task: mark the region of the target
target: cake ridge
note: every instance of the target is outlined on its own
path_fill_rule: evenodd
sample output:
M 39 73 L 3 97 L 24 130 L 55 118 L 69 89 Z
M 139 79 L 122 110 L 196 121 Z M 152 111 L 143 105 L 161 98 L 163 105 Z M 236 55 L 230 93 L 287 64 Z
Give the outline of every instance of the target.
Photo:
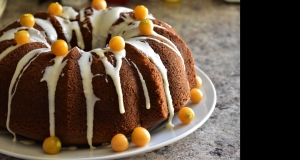
M 36 49 L 29 52 L 20 60 L 18 64 L 15 72 L 12 78 L 12 80 L 9 87 L 8 100 L 8 110 L 6 124 L 8 131 L 12 133 L 14 136 L 13 142 L 14 141 L 16 141 L 16 134 L 11 130 L 9 126 L 10 120 L 11 106 L 11 102 L 14 95 L 16 91 L 18 83 L 18 81 L 28 66 L 36 57 L 44 51 L 50 51 L 50 50 L 42 48 L 40 49 Z M 14 87 L 14 91 L 12 91 L 13 89 Z

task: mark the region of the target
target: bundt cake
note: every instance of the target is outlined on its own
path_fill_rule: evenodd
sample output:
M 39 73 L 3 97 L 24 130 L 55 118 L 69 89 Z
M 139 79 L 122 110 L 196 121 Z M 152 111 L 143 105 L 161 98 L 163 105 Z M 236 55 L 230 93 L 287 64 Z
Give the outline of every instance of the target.
M 20 135 L 34 140 L 41 141 L 50 136 L 58 136 L 63 144 L 70 145 L 87 145 L 91 146 L 102 143 L 109 142 L 115 134 L 120 133 L 130 135 L 135 127 L 140 126 L 149 129 L 167 120 L 167 127 L 172 127 L 172 119 L 175 113 L 185 106 L 190 99 L 190 89 L 196 86 L 196 75 L 192 53 L 186 44 L 167 23 L 156 19 L 149 12 L 144 19 L 139 19 L 133 9 L 122 7 L 109 7 L 100 11 L 91 6 L 79 10 L 63 5 L 61 14 L 56 15 L 49 12 L 38 12 L 33 14 L 34 20 L 32 26 L 21 23 L 22 19 L 15 21 L 0 31 L 0 127 L 7 128 L 13 135 Z M 57 40 L 62 40 L 67 43 L 68 51 L 63 55 L 54 54 L 52 47 Z M 125 46 L 121 50 L 114 50 L 109 43 L 116 36 L 124 38 Z M 28 43 L 18 43 L 15 34 L 20 31 L 27 31 L 30 39 Z M 153 29 L 148 34 L 140 28 L 142 21 L 146 23 L 153 23 Z M 30 14 L 26 14 L 28 19 Z

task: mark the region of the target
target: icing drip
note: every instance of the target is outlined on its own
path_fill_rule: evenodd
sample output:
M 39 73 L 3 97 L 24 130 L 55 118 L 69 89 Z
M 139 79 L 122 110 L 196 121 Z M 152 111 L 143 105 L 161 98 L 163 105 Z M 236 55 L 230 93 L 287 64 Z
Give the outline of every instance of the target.
M 3 34 L 0 38 L 0 42 L 6 40 L 14 39 L 14 33 L 18 32 L 16 31 L 27 29 L 27 27 L 17 27 L 19 28 L 14 28 L 7 31 L 3 33 Z
M 111 27 L 109 31 L 109 35 L 110 34 L 113 36 L 111 37 L 115 36 L 119 35 L 119 36 L 123 34 L 129 30 L 134 29 L 138 31 L 136 35 L 135 33 L 134 36 L 140 35 L 138 34 L 140 33 L 138 28 L 140 21 L 137 20 L 133 18 L 128 14 L 124 14 L 125 17 L 119 17 L 123 19 L 123 22 L 117 25 Z M 146 19 L 156 19 L 151 15 L 147 15 Z M 126 37 L 122 37 L 125 39 L 126 39 Z
M 82 23 L 85 19 L 85 16 L 84 11 L 85 13 L 85 8 L 84 8 L 79 11 L 80 15 L 80 19 L 79 19 Z
M 79 17 L 79 21 L 82 22 L 82 27 L 87 29 L 90 34 L 91 32 L 90 27 L 89 29 L 87 22 L 89 21 L 85 21 L 85 17 L 86 19 L 85 14 L 86 9 L 84 8 L 79 11 L 80 15 Z M 92 12 L 91 9 L 88 9 L 88 11 Z
M 149 39 L 154 40 L 166 46 L 175 52 L 181 59 L 183 63 L 184 64 L 184 60 L 180 52 L 176 46 L 175 44 L 165 37 L 158 34 L 154 31 L 153 30 L 152 36 L 156 37 L 155 38 L 147 37 L 138 37 L 138 39 L 143 40 Z M 132 26 L 134 27 L 130 27 L 126 30 L 118 35 L 119 36 L 123 37 L 124 39 L 128 39 L 132 37 L 142 36 L 140 35 L 140 31 L 138 27 L 139 24 L 138 23 L 134 23 Z M 159 39 L 154 39 L 157 38 L 162 39 L 166 41 L 166 43 L 158 40 Z M 186 67 L 185 66 L 185 65 L 182 66 Z
M 70 44 L 70 42 L 72 38 L 72 32 L 74 29 L 77 39 L 78 46 L 82 49 L 84 49 L 85 46 L 84 45 L 82 34 L 80 30 L 80 28 L 77 21 L 74 21 L 72 22 L 67 19 L 64 19 L 60 17 L 55 16 L 55 17 L 59 22 L 62 27 L 63 32 L 66 38 L 68 44 Z
M 9 53 L 18 47 L 20 46 L 16 45 L 15 46 L 11 46 L 9 47 L 0 54 L 0 61 Z
M 45 44 L 48 48 L 52 48 L 51 47 L 48 43 L 44 36 L 43 37 L 40 31 L 33 28 L 29 28 L 28 31 L 28 32 L 30 35 L 30 42 L 41 42 Z
M 105 27 L 106 27 L 105 23 L 101 23 L 101 22 L 105 22 L 105 19 L 101 17 L 103 17 L 104 11 L 100 10 L 94 10 L 93 8 L 93 12 L 94 14 L 90 16 L 90 21 L 92 25 L 92 48 L 100 47 L 104 47 L 106 42 L 105 43 L 107 36 L 106 31 L 104 31 Z M 99 25 L 100 24 L 102 25 Z M 108 25 L 107 26 L 108 28 Z
M 91 71 L 92 58 L 92 54 L 89 52 L 85 52 L 81 50 L 78 50 L 81 52 L 81 56 L 78 62 L 83 83 L 83 87 L 86 100 L 87 108 L 87 139 L 91 149 L 92 149 L 96 148 L 92 146 L 93 130 L 94 110 L 94 106 L 96 102 L 96 101 L 101 100 L 95 96 L 93 91 L 92 80 L 94 76 L 93 75 Z
M 10 122 L 11 106 L 12 99 L 15 93 L 17 88 L 18 82 L 20 78 L 24 72 L 31 63 L 31 62 L 35 60 L 35 59 L 40 53 L 49 51 L 51 50 L 43 48 L 41 49 L 36 49 L 29 52 L 19 61 L 17 67 L 13 76 L 9 87 L 8 102 L 8 106 L 7 117 L 6 126 L 9 132 L 13 134 L 14 136 L 13 142 L 14 141 L 15 143 L 16 139 L 16 134 L 12 131 L 10 129 L 9 124 Z M 13 86 L 15 86 L 13 91 Z
M 147 39 L 149 39 L 159 42 L 161 44 L 166 46 L 175 52 L 181 59 L 184 69 L 185 69 L 184 60 L 180 52 L 174 44 L 175 43 L 173 43 L 168 39 L 163 36 L 160 35 L 155 32 L 153 32 L 153 35 L 156 37 L 158 37 L 165 40 L 166 42 L 167 40 L 167 43 L 159 41 L 158 39 L 147 37 Z M 139 39 L 143 39 L 143 37 L 138 37 L 140 38 L 136 38 Z
M 47 34 L 48 38 L 50 39 L 51 43 L 55 42 L 57 39 L 57 34 L 55 29 L 52 24 L 49 20 L 44 20 L 39 18 L 35 18 L 36 23 L 43 28 L 43 29 Z
M 66 19 L 75 20 L 77 15 L 78 15 L 78 11 L 77 13 L 72 7 L 67 6 L 63 6 L 63 11 L 61 15 L 59 16 Z
M 125 111 L 123 101 L 123 95 L 121 86 L 119 73 L 122 63 L 122 58 L 125 58 L 126 54 L 126 52 L 124 49 L 120 51 L 116 52 L 116 51 L 107 50 L 95 49 L 90 52 L 95 52 L 99 57 L 101 61 L 102 61 L 105 68 L 106 74 L 110 75 L 110 76 L 112 79 L 116 88 L 117 94 L 118 94 L 119 108 L 121 114 L 125 113 Z M 115 67 L 108 61 L 106 56 L 103 54 L 108 51 L 109 51 L 113 53 L 115 57 L 116 61 L 116 67 Z
M 122 31 L 124 32 L 121 32 L 117 35 L 123 37 L 125 39 L 132 38 L 130 37 L 135 37 L 140 35 L 140 31 L 138 27 L 139 25 L 139 23 L 135 23 L 137 22 L 133 23 L 129 26 L 131 27 L 125 28 L 127 29 Z
M 127 14 L 124 15 L 127 17 L 122 18 L 123 20 L 123 22 L 110 28 L 109 33 L 113 36 L 111 37 L 116 36 L 121 34 L 127 30 L 131 29 L 132 28 L 137 26 L 134 24 L 139 24 L 139 21 L 137 21 L 131 17 Z
M 148 38 L 154 40 L 155 40 L 161 43 L 162 44 L 166 45 L 168 47 L 174 51 L 181 59 L 183 63 L 184 68 L 185 67 L 184 62 L 184 60 L 180 52 L 173 42 L 172 42 L 168 39 L 165 37 L 160 35 L 153 31 L 153 34 L 151 35 L 155 35 L 154 36 L 162 39 L 166 41 L 168 43 L 165 43 L 153 38 Z
M 78 46 L 82 49 L 86 48 L 85 47 L 85 45 L 83 39 L 82 33 L 81 33 L 79 25 L 77 21 L 75 21 L 71 23 L 71 27 L 75 32 L 77 39 L 78 42 L 77 43 Z
M 172 124 L 172 120 L 174 115 L 174 110 L 172 102 L 171 94 L 170 93 L 168 80 L 167 75 L 167 71 L 160 58 L 159 55 L 154 52 L 154 51 L 147 42 L 140 42 L 138 37 L 136 38 L 129 39 L 125 42 L 134 46 L 145 54 L 156 66 L 160 72 L 162 76 L 164 84 L 164 88 L 168 105 L 169 115 L 170 113 L 168 122 L 166 126 L 167 127 L 169 128 L 175 126 Z
M 139 29 L 139 25 L 140 21 L 137 21 L 128 15 L 124 18 L 123 17 L 124 22 L 112 27 L 111 28 L 109 32 L 112 36 L 120 36 L 124 38 L 125 40 L 134 37 L 141 36 L 140 30 Z M 183 63 L 184 64 L 184 60 L 180 52 L 176 46 L 175 44 L 165 37 L 156 33 L 154 30 L 151 35 L 155 37 L 156 38 L 162 39 L 167 42 L 165 43 L 160 41 L 156 39 L 148 37 L 141 37 L 141 39 L 151 39 L 159 42 L 165 45 L 169 48 L 173 50 L 181 59 Z M 165 28 L 158 25 L 154 24 L 154 26 L 160 28 L 165 29 Z M 154 19 L 155 18 L 150 15 L 148 15 L 149 20 L 150 19 Z M 182 66 L 186 67 L 185 66 L 185 65 Z
M 140 72 L 135 63 L 132 62 L 135 68 L 137 69 L 140 80 L 142 84 L 143 89 L 146 102 L 146 108 L 149 109 L 150 109 L 150 100 L 148 90 L 144 79 L 143 78 L 142 74 Z
M 93 36 L 92 41 L 92 48 L 105 47 L 106 43 L 106 38 L 107 40 L 109 30 L 113 23 L 118 19 L 121 12 L 131 11 L 133 10 L 123 7 L 116 7 L 106 10 L 97 10 L 93 9 L 93 15 L 89 16 L 90 18 L 93 29 L 92 32 Z
M 42 35 L 40 31 L 35 29 L 35 28 L 19 27 L 17 28 L 11 29 L 3 33 L 3 34 L 0 38 L 0 42 L 5 40 L 9 40 L 14 39 L 14 33 L 18 32 L 19 30 L 23 30 L 27 29 L 29 34 L 30 34 L 30 42 L 41 42 L 45 44 L 46 46 L 50 47 L 44 36 Z
M 67 54 L 63 56 L 57 56 L 54 58 L 54 62 L 55 62 L 53 66 L 46 67 L 43 77 L 40 82 L 45 81 L 47 82 L 48 90 L 49 108 L 49 112 L 50 130 L 50 136 L 55 136 L 55 93 L 58 80 L 63 68 L 67 64 L 67 60 L 66 60 L 63 62 L 62 62 L 64 58 Z

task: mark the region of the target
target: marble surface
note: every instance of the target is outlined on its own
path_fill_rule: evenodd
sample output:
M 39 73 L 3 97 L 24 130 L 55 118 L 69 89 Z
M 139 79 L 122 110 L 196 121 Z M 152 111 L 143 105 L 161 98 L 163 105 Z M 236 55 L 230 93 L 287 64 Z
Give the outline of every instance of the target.
M 162 0 L 150 1 L 129 0 L 127 6 L 133 9 L 137 4 L 142 4 L 148 7 L 150 12 L 158 19 L 165 21 L 174 28 L 191 49 L 194 56 L 196 65 L 209 76 L 216 89 L 217 95 L 217 100 L 216 107 L 211 116 L 200 128 L 186 137 L 176 142 L 150 152 L 126 158 L 126 160 L 147 159 L 200 159 L 209 160 L 228 159 L 235 160 L 240 159 L 240 63 L 240 3 L 230 3 L 220 0 L 181 0 L 181 4 L 176 6 L 165 5 Z M 50 2 L 46 1 L 44 4 L 38 5 L 38 0 L 25 1 L 23 0 L 15 0 L 13 1 L 8 1 L 6 8 L 0 20 L 0 30 L 11 23 L 24 13 L 34 13 L 40 10 L 45 11 Z M 18 160 L 18 158 L 11 157 L 6 155 L 0 154 L 0 160 Z M 108 4 L 112 6 L 117 4 Z

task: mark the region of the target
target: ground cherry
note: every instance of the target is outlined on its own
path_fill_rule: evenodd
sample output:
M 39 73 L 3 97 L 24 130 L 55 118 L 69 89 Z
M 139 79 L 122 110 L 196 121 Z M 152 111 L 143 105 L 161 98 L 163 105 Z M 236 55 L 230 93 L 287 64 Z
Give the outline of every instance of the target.
M 127 150 L 129 146 L 129 143 L 127 137 L 123 134 L 117 134 L 112 138 L 111 142 L 111 146 L 113 150 L 117 152 L 121 152 Z
M 198 76 L 196 76 L 196 88 L 200 88 L 202 85 L 202 79 Z
M 141 33 L 141 34 L 146 35 L 151 35 L 153 31 L 154 25 L 153 27 L 153 23 L 152 21 L 148 19 L 145 19 L 141 21 L 140 20 L 139 29 Z
M 142 5 L 139 5 L 135 7 L 134 11 L 134 15 L 137 20 L 142 20 L 146 18 L 148 14 L 148 8 L 146 8 L 146 7 Z
M 17 32 L 14 34 L 14 36 L 15 40 L 18 45 L 20 45 L 30 42 L 30 37 L 29 33 L 25 30 L 21 30 Z
M 62 56 L 68 53 L 68 46 L 66 42 L 64 40 L 60 39 L 56 41 L 52 44 L 51 49 L 51 50 L 53 53 L 54 54 L 57 56 Z
M 33 15 L 28 13 L 27 14 L 23 14 L 20 18 L 20 24 L 23 26 L 31 28 L 33 27 L 35 23 L 35 19 Z
M 142 147 L 146 145 L 150 142 L 151 137 L 149 131 L 146 129 L 142 127 L 136 127 L 133 132 L 132 135 L 132 142 L 139 147 Z
M 107 7 L 107 2 L 104 0 L 93 0 L 92 3 L 92 7 L 97 10 L 105 10 Z
M 203 96 L 203 94 L 201 90 L 197 88 L 193 88 L 192 90 L 191 88 L 190 94 L 190 98 L 193 103 L 198 103 L 202 100 Z
M 194 119 L 195 115 L 193 110 L 189 107 L 184 107 L 180 109 L 178 113 L 178 117 L 180 121 L 184 124 L 188 124 L 189 123 Z
M 110 46 L 111 50 L 116 51 L 120 51 L 124 49 L 125 47 L 125 43 L 124 39 L 120 36 L 116 36 L 112 38 L 109 42 L 109 48 Z
M 62 6 L 57 2 L 55 2 L 51 3 L 48 7 L 48 13 L 55 16 L 60 16 L 63 10 Z
M 46 138 L 43 143 L 43 149 L 46 153 L 51 154 L 55 154 L 59 152 L 61 148 L 62 144 L 61 146 L 61 142 L 59 138 L 55 136 L 51 136 L 51 137 Z

